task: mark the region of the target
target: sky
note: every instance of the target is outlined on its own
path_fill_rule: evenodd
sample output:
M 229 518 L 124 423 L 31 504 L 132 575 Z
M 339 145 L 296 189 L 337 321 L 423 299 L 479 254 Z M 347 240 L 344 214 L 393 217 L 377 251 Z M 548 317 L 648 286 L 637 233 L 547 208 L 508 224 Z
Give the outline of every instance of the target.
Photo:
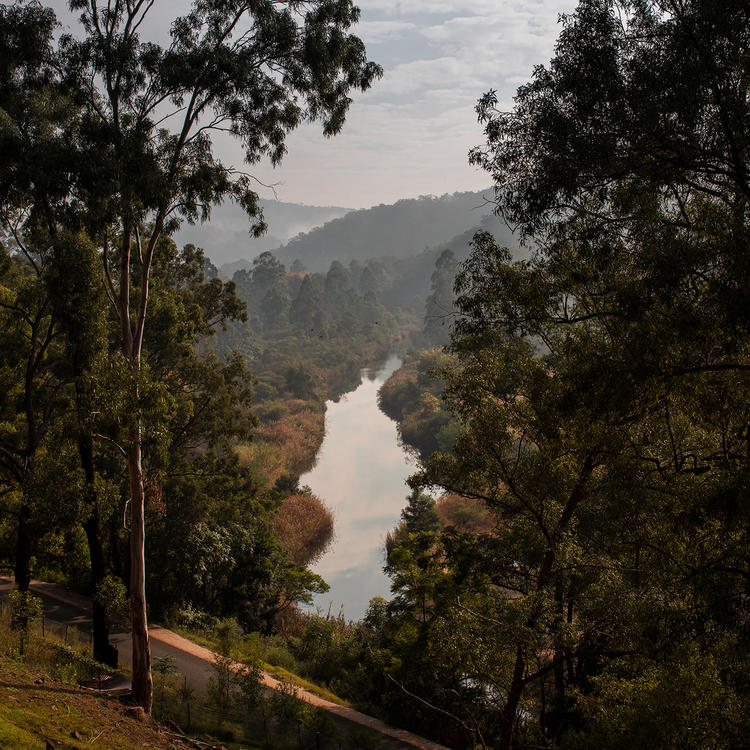
M 473 108 L 481 95 L 490 89 L 497 90 L 502 108 L 510 109 L 516 88 L 530 78 L 534 65 L 548 63 L 560 30 L 559 14 L 573 12 L 576 0 L 360 0 L 361 22 L 352 30 L 365 41 L 369 58 L 381 64 L 385 74 L 367 93 L 356 92 L 343 132 L 331 139 L 324 138 L 318 125 L 300 127 L 288 140 L 288 153 L 280 166 L 255 165 L 252 174 L 271 189 L 258 186 L 261 197 L 296 203 L 364 208 L 405 198 L 488 188 L 489 176 L 468 164 L 468 151 L 484 139 Z M 187 6 L 186 0 L 156 0 L 146 33 L 165 41 L 171 19 Z M 217 143 L 217 153 L 236 167 L 243 165 L 240 146 L 225 137 Z M 66 23 L 65 0 L 50 1 L 62 21 Z
M 360 0 L 361 19 L 356 31 L 366 44 L 369 57 L 383 66 L 385 75 L 366 93 L 355 95 L 343 132 L 331 140 L 321 137 L 319 128 L 305 128 L 290 138 L 288 155 L 278 169 L 259 169 L 259 176 L 265 183 L 279 183 L 276 188 L 279 198 L 286 201 L 363 208 L 408 197 L 487 188 L 489 175 L 468 164 L 468 150 L 484 141 L 474 108 L 479 97 L 490 89 L 497 89 L 502 107 L 510 109 L 516 88 L 528 80 L 535 65 L 548 63 L 560 30 L 558 16 L 576 8 L 573 0 Z

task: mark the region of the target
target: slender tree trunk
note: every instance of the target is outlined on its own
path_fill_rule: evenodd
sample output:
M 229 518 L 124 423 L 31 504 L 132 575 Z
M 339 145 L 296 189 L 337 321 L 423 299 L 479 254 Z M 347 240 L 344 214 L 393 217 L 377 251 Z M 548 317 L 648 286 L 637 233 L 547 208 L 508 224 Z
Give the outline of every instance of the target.
M 90 515 L 83 524 L 89 546 L 91 570 L 91 582 L 93 595 L 92 614 L 93 658 L 116 669 L 118 659 L 117 650 L 109 643 L 109 630 L 105 608 L 96 596 L 98 586 L 103 580 L 106 574 L 106 570 L 99 521 L 98 511 L 94 505 Z
M 524 684 L 523 680 L 525 667 L 525 661 L 523 655 L 522 647 L 519 645 L 516 650 L 516 656 L 513 676 L 509 690 L 505 706 L 502 713 L 503 723 L 498 745 L 498 750 L 510 750 L 512 744 L 514 728 L 518 709 L 523 691 Z
M 30 565 L 32 550 L 32 536 L 29 527 L 31 512 L 28 506 L 23 502 L 19 515 L 15 554 L 15 561 L 14 572 L 16 589 L 24 595 L 28 593 L 30 585 Z M 24 650 L 24 640 L 26 636 L 28 625 L 27 607 L 23 606 L 19 612 L 14 612 L 12 619 L 12 627 L 19 630 L 21 634 L 20 650 L 22 655 Z
M 109 641 L 109 627 L 107 621 L 107 614 L 105 608 L 96 596 L 98 584 L 102 582 L 105 576 L 105 570 L 101 538 L 99 531 L 98 513 L 94 512 L 84 525 L 85 530 L 89 544 L 91 563 L 91 581 L 94 595 L 92 605 L 92 626 L 93 658 L 97 661 L 116 669 L 118 665 L 118 651 Z
M 140 427 L 138 427 L 138 437 L 128 451 L 128 463 L 130 482 L 131 522 L 130 537 L 130 587 L 132 626 L 132 646 L 133 696 L 135 701 L 148 714 L 151 710 L 153 695 L 149 638 L 146 611 L 145 576 L 145 496 L 141 463 Z
M 131 621 L 132 629 L 132 683 L 134 700 L 148 715 L 151 711 L 153 696 L 153 687 L 146 606 L 145 581 L 145 492 L 142 468 L 142 449 L 141 416 L 138 412 L 131 434 L 127 452 L 130 498 L 130 541 L 129 545 Z M 141 265 L 141 302 L 139 310 L 135 337 L 131 325 L 130 305 L 131 283 L 131 244 L 134 230 L 128 220 L 124 221 L 121 247 L 118 310 L 121 333 L 121 349 L 132 368 L 132 374 L 137 378 L 140 373 L 142 337 L 145 324 L 150 256 L 145 260 L 139 256 Z M 124 216 L 129 216 L 131 195 L 128 190 L 122 194 Z M 138 403 L 138 391 L 136 386 L 134 402 Z M 161 228 L 156 224 L 155 232 Z M 152 234 L 151 242 L 156 241 Z
M 108 529 L 111 561 L 111 565 L 114 575 L 122 581 L 127 586 L 129 586 L 129 567 L 127 563 L 128 551 L 121 543 L 119 536 L 119 532 L 122 525 L 122 518 L 118 516 L 110 521 Z M 125 562 L 123 562 L 123 549 L 125 554 Z
M 17 540 L 16 538 L 14 573 L 16 588 L 22 592 L 28 592 L 31 578 L 30 573 L 30 565 L 32 553 L 32 536 L 29 528 L 31 513 L 30 508 L 24 503 L 21 507 L 18 519 Z
M 104 606 L 96 598 L 97 588 L 106 576 L 106 569 L 95 483 L 95 475 L 93 455 L 93 441 L 90 434 L 82 434 L 79 438 L 79 453 L 86 480 L 86 501 L 89 507 L 89 514 L 83 524 L 88 543 L 91 569 L 91 584 L 93 596 L 92 614 L 93 658 L 116 669 L 118 658 L 117 651 L 109 642 L 109 630 Z
M 567 705 L 564 652 L 558 640 L 559 636 L 555 636 L 554 657 L 555 662 L 554 671 L 555 694 L 554 705 L 554 717 L 550 724 L 550 734 L 555 744 L 565 726 L 566 721 Z M 562 626 L 564 615 L 563 586 L 559 576 L 555 582 L 556 624 Z

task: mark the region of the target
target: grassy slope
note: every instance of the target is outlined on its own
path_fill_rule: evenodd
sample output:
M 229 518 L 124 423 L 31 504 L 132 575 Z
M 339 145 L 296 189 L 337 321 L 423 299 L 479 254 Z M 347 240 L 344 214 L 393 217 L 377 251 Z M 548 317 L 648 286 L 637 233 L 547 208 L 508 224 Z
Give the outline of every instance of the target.
M 126 707 L 113 699 L 98 696 L 65 683 L 52 680 L 41 673 L 34 672 L 21 663 L 10 658 L 0 657 L 0 747 L 11 749 L 39 748 L 43 750 L 51 744 L 54 748 L 105 748 L 109 750 L 129 750 L 133 748 L 190 748 L 157 724 L 147 725 L 130 715 Z

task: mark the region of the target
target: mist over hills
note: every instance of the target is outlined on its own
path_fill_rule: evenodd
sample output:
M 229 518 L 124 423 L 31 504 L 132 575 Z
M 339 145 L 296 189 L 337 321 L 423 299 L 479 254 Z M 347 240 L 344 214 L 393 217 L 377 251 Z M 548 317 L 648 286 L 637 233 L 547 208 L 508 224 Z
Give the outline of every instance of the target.
M 259 238 L 252 237 L 249 232 L 251 222 L 240 207 L 232 203 L 226 203 L 213 208 L 210 220 L 204 224 L 184 225 L 175 234 L 175 239 L 179 246 L 190 243 L 203 248 L 213 263 L 218 266 L 229 263 L 232 267 L 223 271 L 224 275 L 231 276 L 235 269 L 249 265 L 249 261 L 264 251 L 276 249 L 292 238 L 348 213 L 352 209 L 335 206 L 313 206 L 261 199 L 260 203 L 269 228 L 268 233 Z
M 401 258 L 420 253 L 424 248 L 432 247 L 475 227 L 491 209 L 488 199 L 492 192 L 465 192 L 400 200 L 391 205 L 379 205 L 371 208 L 352 211 L 317 228 L 295 237 L 274 251 L 274 255 L 288 266 L 297 258 L 311 271 L 325 271 L 333 260 L 345 261 L 385 257 Z
M 449 240 L 424 249 L 420 252 L 395 260 L 393 265 L 396 272 L 392 286 L 384 293 L 382 301 L 389 307 L 399 306 L 405 308 L 410 308 L 420 313 L 424 310 L 425 299 L 430 292 L 431 276 L 438 259 L 445 250 L 451 250 L 457 262 L 461 262 L 467 259 L 471 250 L 470 243 L 475 233 L 480 230 L 488 232 L 494 236 L 500 245 L 508 247 L 515 258 L 521 258 L 524 253 L 519 247 L 518 240 L 506 224 L 494 215 L 490 214 L 482 217 L 470 228 L 454 236 Z

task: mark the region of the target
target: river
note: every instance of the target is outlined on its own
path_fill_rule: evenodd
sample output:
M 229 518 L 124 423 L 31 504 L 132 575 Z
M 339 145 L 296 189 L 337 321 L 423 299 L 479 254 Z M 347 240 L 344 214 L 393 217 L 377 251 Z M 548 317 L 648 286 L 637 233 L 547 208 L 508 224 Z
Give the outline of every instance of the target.
M 398 443 L 396 424 L 380 411 L 377 404 L 377 390 L 402 362 L 392 355 L 382 367 L 363 370 L 361 384 L 337 402 L 328 401 L 326 415 L 326 434 L 314 469 L 300 478 L 300 484 L 309 486 L 333 510 L 335 535 L 331 548 L 313 568 L 330 586 L 330 592 L 315 597 L 314 606 L 323 614 L 337 615 L 342 611 L 347 620 L 362 619 L 371 598 L 377 596 L 389 597 L 389 580 L 383 572 L 384 558 L 383 546 L 386 533 L 397 524 L 409 491 L 405 479 L 416 470 L 415 464 Z

